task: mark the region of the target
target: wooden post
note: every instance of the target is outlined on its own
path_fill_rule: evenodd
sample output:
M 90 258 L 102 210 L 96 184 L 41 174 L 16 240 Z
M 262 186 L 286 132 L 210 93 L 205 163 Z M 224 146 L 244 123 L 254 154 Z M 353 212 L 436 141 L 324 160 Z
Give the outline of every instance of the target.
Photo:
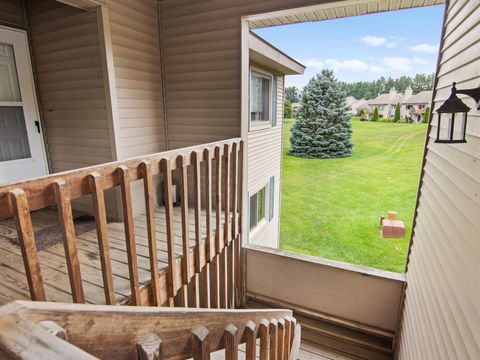
M 222 177 L 221 172 L 221 163 L 222 165 L 220 147 L 216 146 L 214 150 L 215 157 L 215 176 L 216 174 L 215 183 L 215 211 L 216 215 L 215 242 L 215 255 L 213 261 L 213 307 L 220 308 L 221 304 L 220 293 L 220 270 L 221 266 L 220 262 L 221 244 L 221 239 L 222 235 L 221 228 L 221 181 Z
M 141 305 L 140 298 L 137 261 L 136 244 L 133 221 L 133 214 L 131 196 L 131 191 L 129 173 L 128 167 L 124 165 L 119 165 L 118 170 L 119 180 L 121 187 L 122 205 L 124 221 L 126 244 L 128 263 L 131 292 L 132 304 L 135 305 Z
M 199 326 L 192 330 L 192 351 L 194 360 L 210 360 L 210 343 L 209 332 L 207 328 L 203 326 Z
M 194 199 L 195 232 L 195 246 L 194 255 L 195 262 L 194 264 L 195 272 L 193 280 L 193 306 L 198 308 L 200 305 L 200 283 L 201 259 L 200 248 L 201 235 L 200 231 L 201 211 L 201 190 L 200 157 L 197 151 L 193 151 L 191 154 L 191 161 L 193 168 Z M 206 256 L 205 258 L 207 262 Z
M 270 325 L 267 319 L 263 319 L 260 324 L 259 327 L 258 331 L 260 339 L 260 348 L 259 359 L 262 360 L 267 360 L 268 358 L 268 351 L 269 329 L 269 325 Z
M 274 319 L 271 319 L 269 327 L 270 329 L 270 343 L 269 356 L 269 360 L 275 360 L 277 359 L 282 360 L 277 357 L 278 354 L 277 349 L 278 325 L 278 321 Z
M 189 274 L 190 264 L 190 259 L 189 252 L 190 254 L 189 239 L 188 200 L 188 186 L 187 163 L 182 155 L 177 157 L 177 165 L 180 169 L 181 207 L 182 238 L 182 251 L 183 255 L 182 258 L 182 280 L 183 282 L 181 296 L 181 301 L 184 307 L 189 307 L 188 292 L 188 286 L 190 278 Z
M 290 317 L 286 317 L 285 319 L 284 342 L 284 347 L 283 351 L 284 359 L 288 359 L 289 357 L 290 348 L 291 326 L 291 319 Z
M 70 195 L 68 187 L 64 180 L 58 180 L 54 182 L 55 193 L 60 226 L 62 233 L 65 253 L 70 285 L 72 293 L 72 298 L 75 303 L 84 303 L 85 301 L 78 252 L 76 241 L 71 205 Z
M 164 196 L 166 219 L 167 245 L 168 251 L 168 298 L 169 306 L 174 307 L 174 298 L 176 294 L 176 261 L 174 237 L 173 216 L 172 182 L 171 165 L 169 159 L 164 158 L 160 160 L 161 171 L 164 177 L 164 187 L 165 191 Z
M 33 228 L 31 220 L 28 202 L 26 194 L 22 189 L 13 189 L 10 192 L 12 206 L 21 250 L 27 281 L 29 286 L 30 296 L 33 301 L 46 301 L 45 291 L 41 274 L 34 236 Z
M 204 305 L 207 309 L 211 307 L 210 287 L 210 264 L 212 259 L 212 255 L 216 253 L 212 248 L 211 235 L 211 231 L 212 189 L 211 184 L 212 178 L 211 157 L 209 149 L 204 149 L 203 154 L 204 158 L 205 170 L 205 201 L 206 223 L 205 257 L 206 263 L 204 267 L 204 286 L 203 293 Z
M 158 268 L 157 251 L 156 230 L 154 214 L 155 209 L 154 200 L 154 194 L 152 172 L 152 165 L 146 161 L 140 162 L 140 171 L 143 177 L 146 215 L 147 227 L 149 255 L 151 275 L 151 283 L 154 301 L 157 306 L 161 306 L 162 302 L 160 292 L 160 282 Z
M 92 192 L 92 199 L 95 216 L 95 222 L 99 247 L 99 251 L 102 274 L 106 304 L 111 305 L 116 303 L 112 270 L 108 235 L 107 228 L 107 222 L 105 204 L 103 185 L 103 178 L 98 172 L 94 172 L 88 175 Z
M 246 356 L 246 360 L 256 360 L 256 326 L 254 322 L 250 320 L 251 321 L 248 321 L 245 328 Z
M 225 328 L 224 335 L 223 340 L 224 338 L 225 350 L 225 359 L 228 360 L 237 360 L 238 358 L 238 349 L 237 332 L 238 330 L 232 323 Z
M 277 346 L 277 356 L 279 360 L 281 360 L 285 359 L 284 349 L 285 335 L 286 328 L 284 319 L 279 319 L 278 321 L 278 325 Z
M 142 337 L 137 343 L 137 354 L 139 360 L 162 360 L 162 342 L 160 338 L 154 333 L 148 333 Z
M 245 303 L 245 288 L 241 265 L 243 260 L 241 259 L 242 255 L 241 250 L 243 238 L 242 233 L 243 220 L 242 216 L 243 212 L 243 198 L 244 156 L 244 143 L 242 139 L 239 144 L 238 165 L 238 185 L 240 197 L 238 205 L 238 232 L 236 248 L 236 267 L 237 278 L 235 283 L 237 296 L 237 306 L 243 306 Z

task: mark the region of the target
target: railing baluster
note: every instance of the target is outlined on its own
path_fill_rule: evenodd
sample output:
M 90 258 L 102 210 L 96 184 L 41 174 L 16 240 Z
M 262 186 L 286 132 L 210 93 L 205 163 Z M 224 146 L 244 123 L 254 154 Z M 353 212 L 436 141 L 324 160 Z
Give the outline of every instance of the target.
M 23 261 L 31 298 L 34 301 L 46 301 L 45 291 L 41 274 L 34 236 L 33 228 L 31 220 L 27 196 L 25 192 L 21 189 L 14 189 L 10 191 L 12 207 L 13 212 L 15 216 L 15 220 Z
M 290 317 L 286 317 L 285 320 L 285 328 L 284 333 L 285 331 L 284 342 L 284 351 L 283 349 L 284 358 L 287 359 L 289 358 L 290 348 L 291 327 L 291 319 Z
M 245 329 L 246 355 L 246 360 L 256 360 L 256 326 L 254 322 L 250 320 L 250 321 L 247 322 Z
M 238 346 L 237 333 L 238 329 L 232 324 L 229 324 L 225 329 L 223 337 L 224 341 L 225 349 L 225 359 L 228 360 L 237 360 L 238 358 Z
M 230 145 L 225 143 L 223 150 L 223 167 L 224 171 L 223 182 L 223 211 L 224 215 L 223 242 L 223 252 L 224 250 L 222 261 L 224 266 L 222 270 L 223 288 L 222 297 L 226 297 L 222 305 L 225 309 L 233 306 L 231 301 L 233 294 L 233 247 L 230 246 L 231 241 L 230 218 Z
M 210 360 L 210 341 L 209 332 L 207 328 L 203 326 L 199 326 L 192 330 L 192 352 L 194 360 Z
M 267 319 L 263 319 L 260 324 L 259 327 L 258 331 L 260 340 L 260 349 L 259 356 L 260 360 L 267 360 L 268 358 L 268 351 L 269 329 L 269 323 Z
M 216 225 L 215 234 L 215 255 L 213 261 L 213 307 L 220 308 L 221 304 L 220 297 L 220 268 L 221 240 L 222 233 L 221 230 L 221 180 L 222 177 L 221 172 L 221 163 L 222 165 L 220 147 L 216 146 L 214 151 L 215 157 L 215 177 L 215 211 L 216 217 L 215 221 Z
M 112 305 L 116 303 L 110 253 L 107 225 L 105 202 L 103 186 L 104 184 L 103 178 L 99 173 L 95 172 L 88 175 L 92 192 L 92 199 L 94 211 L 98 243 L 99 243 L 99 251 L 103 282 L 104 286 L 105 300 L 108 305 Z
M 235 141 L 232 145 L 232 173 L 231 177 L 232 205 L 232 218 L 230 235 L 231 239 L 230 251 L 231 253 L 231 260 L 229 260 L 231 264 L 231 272 L 230 277 L 231 281 L 230 286 L 231 291 L 230 296 L 231 307 L 235 308 L 238 303 L 237 300 L 237 284 L 240 280 L 238 275 L 239 267 L 239 251 L 237 238 L 238 232 L 237 212 L 238 206 L 238 146 Z
M 235 259 L 236 281 L 235 280 L 237 306 L 240 306 L 244 302 L 243 293 L 244 295 L 243 288 L 241 268 L 241 262 L 242 230 L 242 219 L 243 197 L 243 157 L 244 145 L 242 140 L 239 144 L 238 161 L 238 191 L 240 198 L 238 204 L 238 214 L 236 213 L 238 217 L 237 224 L 237 233 L 235 241 Z
M 203 291 L 204 305 L 207 309 L 211 307 L 210 287 L 210 265 L 212 257 L 212 254 L 215 254 L 214 248 L 212 252 L 211 231 L 212 189 L 211 185 L 212 177 L 212 171 L 210 151 L 209 149 L 204 149 L 205 178 L 205 200 L 206 222 L 205 258 L 206 262 L 204 269 L 204 287 Z
M 158 268 L 157 251 L 156 230 L 154 213 L 155 209 L 154 202 L 154 195 L 152 173 L 152 165 L 148 162 L 144 161 L 140 163 L 140 170 L 143 177 L 146 215 L 147 227 L 149 255 L 151 275 L 151 281 L 153 296 L 156 305 L 159 306 L 162 304 L 160 292 L 160 282 Z
M 278 327 L 278 323 L 276 319 L 271 319 L 269 327 L 270 339 L 269 360 L 274 360 L 278 359 L 277 354 L 278 356 L 277 347 Z
M 291 318 L 290 327 L 290 332 L 291 336 L 290 341 L 290 347 L 292 347 L 295 335 L 296 324 L 296 320 L 295 318 Z
M 278 325 L 277 346 L 277 356 L 279 360 L 281 360 L 285 359 L 284 354 L 284 350 L 285 332 L 286 328 L 284 319 L 279 319 L 278 321 Z
M 177 165 L 180 170 L 181 208 L 182 238 L 182 280 L 183 282 L 181 296 L 181 301 L 184 307 L 189 307 L 188 292 L 188 287 L 190 276 L 189 277 L 190 265 L 190 260 L 189 231 L 188 208 L 188 170 L 187 163 L 182 155 L 177 157 Z
M 122 205 L 124 221 L 127 255 L 128 261 L 131 295 L 133 305 L 140 305 L 140 294 L 139 287 L 138 272 L 136 248 L 136 244 L 133 221 L 133 214 L 131 198 L 131 191 L 128 166 L 120 165 L 118 168 L 119 180 L 121 187 Z
M 174 235 L 173 215 L 172 182 L 171 165 L 169 159 L 163 158 L 160 162 L 161 171 L 164 176 L 164 187 L 165 191 L 164 196 L 166 219 L 167 245 L 168 251 L 168 298 L 169 306 L 174 306 L 174 298 L 176 294 L 176 261 Z
M 201 255 L 200 251 L 201 249 L 200 243 L 201 237 L 200 229 L 201 213 L 201 191 L 200 156 L 195 150 L 191 155 L 191 160 L 193 168 L 194 199 L 195 232 L 195 248 L 194 252 L 195 256 L 195 272 L 193 282 L 193 307 L 200 307 L 200 287 Z
M 54 184 L 55 193 L 59 218 L 60 227 L 62 232 L 65 253 L 70 285 L 72 293 L 72 298 L 75 303 L 84 303 L 85 301 L 79 259 L 72 213 L 69 189 L 65 181 L 63 180 L 56 180 Z

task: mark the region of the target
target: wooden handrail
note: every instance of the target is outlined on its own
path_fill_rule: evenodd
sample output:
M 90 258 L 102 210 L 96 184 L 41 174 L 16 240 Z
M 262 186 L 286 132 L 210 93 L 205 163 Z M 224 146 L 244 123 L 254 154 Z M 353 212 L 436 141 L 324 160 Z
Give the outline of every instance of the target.
M 241 188 L 243 172 L 243 140 L 236 138 L 222 141 L 69 171 L 0 187 L 0 220 L 11 217 L 15 217 L 26 274 L 32 300 L 47 300 L 36 249 L 30 213 L 54 205 L 58 208 L 60 227 L 62 232 L 72 300 L 76 303 L 86 302 L 82 281 L 82 267 L 79 259 L 75 232 L 72 215 L 72 200 L 91 194 L 92 210 L 95 220 L 106 305 L 116 303 L 109 244 L 104 191 L 118 187 L 121 200 L 131 297 L 129 302 L 134 305 L 175 305 L 200 307 L 201 303 L 206 307 L 234 307 L 240 297 L 241 286 L 240 263 L 241 229 Z M 137 180 L 143 181 L 145 204 L 146 231 L 151 279 L 151 292 L 140 284 L 137 260 L 137 244 L 134 222 L 131 184 Z M 161 175 L 164 182 L 165 219 L 168 265 L 166 269 L 158 269 L 156 224 L 154 214 L 154 191 L 153 179 L 154 175 Z M 181 199 L 181 234 L 175 234 L 172 190 L 175 170 L 179 174 Z M 195 246 L 191 249 L 189 233 L 189 197 L 193 194 L 195 229 Z M 206 238 L 201 239 L 201 212 L 203 208 L 206 213 Z M 182 237 L 182 255 L 178 259 L 175 249 L 175 235 Z M 212 291 L 210 284 L 210 269 L 213 273 Z M 202 193 L 205 199 L 202 205 Z
M 95 357 L 103 359 L 132 359 L 136 358 L 173 359 L 185 358 L 208 359 L 212 352 L 225 349 L 225 359 L 234 359 L 238 358 L 239 344 L 245 343 L 246 360 L 255 360 L 258 353 L 260 359 L 266 359 L 266 353 L 270 351 L 270 359 L 286 360 L 290 359 L 294 360 L 300 344 L 300 327 L 295 321 L 290 310 L 222 310 L 200 309 L 178 309 L 151 307 L 116 307 L 95 305 L 50 303 L 16 301 L 0 308 L 0 354 L 6 359 L 12 359 L 21 352 L 23 359 L 39 358 L 37 354 L 48 354 L 57 359 L 73 358 L 84 359 Z M 47 333 L 55 334 L 63 339 L 57 338 Z M 256 345 L 258 337 L 260 346 L 258 350 Z

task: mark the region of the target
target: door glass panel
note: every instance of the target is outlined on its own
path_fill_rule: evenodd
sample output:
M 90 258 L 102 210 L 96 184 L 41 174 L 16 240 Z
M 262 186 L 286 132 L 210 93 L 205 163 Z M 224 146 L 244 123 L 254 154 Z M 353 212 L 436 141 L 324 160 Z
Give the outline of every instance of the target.
M 8 44 L 0 44 L 0 101 L 21 101 L 21 97 L 15 61 L 14 54 L 13 46 Z
M 23 107 L 0 107 L 0 162 L 5 161 L 29 158 L 32 156 L 31 155 L 23 111 Z

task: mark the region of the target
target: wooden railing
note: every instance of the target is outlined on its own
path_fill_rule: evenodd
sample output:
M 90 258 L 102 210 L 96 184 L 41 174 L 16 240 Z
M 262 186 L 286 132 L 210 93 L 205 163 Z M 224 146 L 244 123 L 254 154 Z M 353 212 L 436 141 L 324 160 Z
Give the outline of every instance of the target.
M 241 282 L 240 266 L 243 144 L 239 138 L 225 141 L 160 153 L 129 160 L 114 162 L 57 174 L 0 187 L 0 220 L 11 217 L 15 219 L 31 299 L 41 301 L 48 299 L 42 277 L 30 212 L 56 205 L 64 241 L 65 254 L 73 303 L 85 303 L 85 298 L 72 213 L 72 200 L 91 195 L 96 227 L 106 304 L 116 304 L 110 253 L 106 209 L 104 193 L 106 189 L 119 188 L 122 207 L 132 304 L 199 306 L 222 308 L 233 307 L 240 302 Z M 151 279 L 151 289 L 142 288 L 139 283 L 132 199 L 131 183 L 138 180 L 143 181 Z M 163 179 L 166 225 L 166 239 L 168 247 L 168 269 L 158 269 L 156 233 L 154 213 L 154 175 L 160 175 Z M 172 189 L 172 174 L 175 170 L 179 174 L 182 232 L 182 255 L 180 259 L 175 254 Z M 192 194 L 195 220 L 195 247 L 191 249 L 189 242 L 188 199 Z M 201 239 L 200 211 L 206 214 L 206 237 Z M 193 181 L 188 180 L 191 173 Z
M 300 327 L 289 310 L 231 310 L 175 309 L 144 307 L 117 307 L 96 305 L 20 302 L 9 303 L 0 309 L 0 358 L 5 359 L 91 359 L 95 358 L 120 360 L 125 359 L 209 359 L 212 352 L 225 349 L 225 359 L 237 359 L 240 351 L 245 353 L 246 360 L 254 360 L 258 357 L 262 360 L 297 360 L 300 343 Z

